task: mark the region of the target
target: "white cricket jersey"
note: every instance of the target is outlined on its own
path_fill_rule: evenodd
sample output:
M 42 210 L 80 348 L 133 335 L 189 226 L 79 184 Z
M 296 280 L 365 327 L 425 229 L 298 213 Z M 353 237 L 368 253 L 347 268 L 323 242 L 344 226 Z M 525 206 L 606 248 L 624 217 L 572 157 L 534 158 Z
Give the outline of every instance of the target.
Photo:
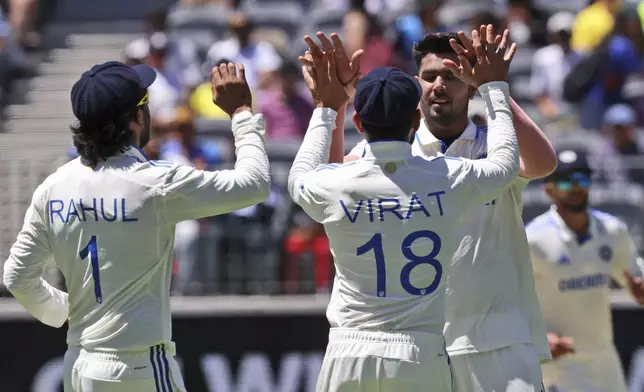
M 551 359 L 545 328 L 535 292 L 529 253 L 522 217 L 521 193 L 529 181 L 518 176 L 512 183 L 496 196 L 480 203 L 479 207 L 471 209 L 463 219 L 459 235 L 460 243 L 452 258 L 450 274 L 447 279 L 446 323 L 444 332 L 450 355 L 455 355 L 487 351 L 522 343 L 533 344 L 543 362 Z M 486 157 L 488 145 L 487 127 L 477 127 L 471 120 L 461 136 L 448 147 L 431 133 L 423 120 L 412 147 L 414 155 L 429 157 L 446 156 L 479 159 Z M 362 156 L 366 142 L 362 141 L 351 151 L 351 155 Z
M 4 283 L 16 298 L 41 322 L 58 328 L 69 321 L 68 345 L 103 351 L 125 351 L 136 350 L 171 341 L 171 316 L 169 306 L 169 290 L 173 255 L 174 227 L 177 222 L 230 212 L 262 201 L 268 196 L 270 185 L 269 166 L 263 140 L 264 127 L 262 116 L 243 112 L 234 116 L 232 124 L 237 156 L 236 169 L 210 172 L 165 161 L 150 161 L 135 147 L 110 158 L 91 169 L 76 159 L 61 167 L 38 187 L 26 215 L 23 227 L 4 267 Z M 43 265 L 51 255 L 65 278 L 68 294 L 54 288 L 41 278 Z
M 491 198 L 516 178 L 519 165 L 516 137 L 511 116 L 507 83 L 495 82 L 480 87 L 481 93 L 488 98 L 489 146 L 487 159 L 476 161 L 459 158 L 441 157 L 429 159 L 412 155 L 412 145 L 405 142 L 380 142 L 367 144 L 363 159 L 344 164 L 318 166 L 328 154 L 334 117 L 317 110 L 289 176 L 289 190 L 294 200 L 315 220 L 324 224 L 336 265 L 336 276 L 327 315 L 332 327 L 401 331 L 419 331 L 441 333 L 445 319 L 445 279 L 450 267 L 450 260 L 460 241 L 456 231 L 466 209 Z
M 526 228 L 531 253 L 537 291 L 548 332 L 558 333 L 573 338 L 576 352 L 607 347 L 612 347 L 613 341 L 609 283 L 612 277 L 625 287 L 626 280 L 622 273 L 627 270 L 636 275 L 642 275 L 642 262 L 638 255 L 626 225 L 616 217 L 591 209 L 589 235 L 580 240 L 567 226 L 553 207 L 549 211 L 533 220 Z

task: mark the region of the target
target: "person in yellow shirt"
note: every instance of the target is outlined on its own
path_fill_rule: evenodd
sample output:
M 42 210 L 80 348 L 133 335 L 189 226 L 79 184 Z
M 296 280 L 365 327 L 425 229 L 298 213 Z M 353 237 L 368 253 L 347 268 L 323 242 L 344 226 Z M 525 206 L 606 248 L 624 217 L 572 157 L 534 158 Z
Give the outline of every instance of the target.
M 623 0 L 595 0 L 593 3 L 578 13 L 573 28 L 571 42 L 572 49 L 579 53 L 587 53 L 591 51 L 600 44 L 603 39 L 608 35 L 614 26 L 615 16 L 622 8 Z
M 212 83 L 210 80 L 206 80 L 195 88 L 190 94 L 188 101 L 188 105 L 197 117 L 216 120 L 229 120 L 229 115 L 216 105 L 213 102 L 212 87 Z M 228 59 L 221 59 L 213 66 L 217 66 L 230 62 Z

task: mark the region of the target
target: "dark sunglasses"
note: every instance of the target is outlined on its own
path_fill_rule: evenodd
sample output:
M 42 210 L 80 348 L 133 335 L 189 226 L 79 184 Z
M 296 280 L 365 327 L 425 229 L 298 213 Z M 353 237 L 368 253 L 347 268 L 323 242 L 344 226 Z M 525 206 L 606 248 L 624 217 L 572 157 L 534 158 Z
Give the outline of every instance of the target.
M 592 182 L 590 178 L 587 174 L 583 173 L 573 173 L 566 178 L 555 181 L 555 185 L 559 191 L 570 191 L 575 184 L 584 189 L 588 189 Z

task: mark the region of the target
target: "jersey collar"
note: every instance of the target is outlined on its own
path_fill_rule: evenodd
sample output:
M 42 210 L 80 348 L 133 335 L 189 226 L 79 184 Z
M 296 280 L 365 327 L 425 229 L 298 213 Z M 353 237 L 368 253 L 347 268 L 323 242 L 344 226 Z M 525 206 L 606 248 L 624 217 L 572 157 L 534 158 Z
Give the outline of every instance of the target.
M 124 155 L 133 157 L 139 161 L 141 162 L 145 162 L 149 161 L 149 159 L 145 153 L 139 147 L 131 144 L 129 149 L 125 151 Z
M 383 141 L 371 142 L 366 144 L 364 154 L 364 158 L 374 158 L 377 160 L 402 160 L 412 158 L 411 148 L 411 144 L 407 142 L 382 140 Z
M 415 134 L 416 142 L 423 146 L 430 145 L 436 143 L 440 143 L 440 140 L 433 135 L 430 130 L 424 118 L 420 127 Z M 463 132 L 457 140 L 466 139 L 471 140 L 475 140 L 479 133 L 479 127 L 470 120 L 468 120 L 468 124 Z
M 576 235 L 565 223 L 559 214 L 558 214 L 556 206 L 552 205 L 549 211 L 549 219 L 557 228 L 563 241 L 568 242 L 573 241 L 578 242 L 578 239 Z M 589 228 L 587 236 L 582 243 L 595 237 L 596 237 L 598 230 L 597 223 L 594 215 L 590 211 L 588 212 L 589 218 Z

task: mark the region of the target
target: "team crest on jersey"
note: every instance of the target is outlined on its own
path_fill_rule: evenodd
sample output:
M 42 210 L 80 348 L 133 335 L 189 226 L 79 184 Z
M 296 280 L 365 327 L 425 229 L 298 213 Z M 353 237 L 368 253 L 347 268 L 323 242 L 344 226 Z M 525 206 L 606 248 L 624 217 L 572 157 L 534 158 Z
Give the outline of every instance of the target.
M 609 262 L 612 258 L 613 252 L 611 248 L 607 245 L 602 245 L 604 246 L 601 246 L 598 253 L 602 261 L 607 262 Z
M 557 260 L 557 264 L 560 265 L 565 265 L 570 264 L 570 260 L 567 255 L 563 255 Z

